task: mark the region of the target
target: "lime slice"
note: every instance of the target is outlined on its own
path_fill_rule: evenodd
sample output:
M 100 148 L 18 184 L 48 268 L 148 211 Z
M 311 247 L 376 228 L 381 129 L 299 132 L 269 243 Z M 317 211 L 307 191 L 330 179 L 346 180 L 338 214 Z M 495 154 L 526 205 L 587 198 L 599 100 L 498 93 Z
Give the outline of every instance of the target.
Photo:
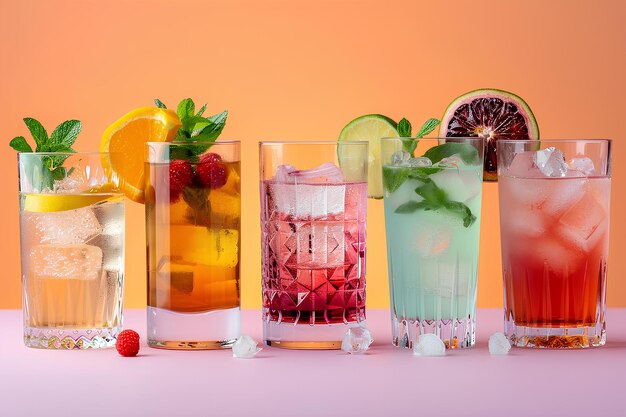
M 24 202 L 24 210 L 28 212 L 54 212 L 78 209 L 102 202 L 117 199 L 121 200 L 123 196 L 117 196 L 109 194 L 26 194 Z
M 379 199 L 383 197 L 382 173 L 381 160 L 381 138 L 386 137 L 398 137 L 397 123 L 385 116 L 377 114 L 372 114 L 359 117 L 348 123 L 342 130 L 339 137 L 339 141 L 369 141 L 368 169 L 368 197 Z M 351 146 L 339 147 L 338 154 L 339 163 L 344 171 L 354 171 L 355 167 L 351 165 L 357 163 L 355 158 L 351 157 Z

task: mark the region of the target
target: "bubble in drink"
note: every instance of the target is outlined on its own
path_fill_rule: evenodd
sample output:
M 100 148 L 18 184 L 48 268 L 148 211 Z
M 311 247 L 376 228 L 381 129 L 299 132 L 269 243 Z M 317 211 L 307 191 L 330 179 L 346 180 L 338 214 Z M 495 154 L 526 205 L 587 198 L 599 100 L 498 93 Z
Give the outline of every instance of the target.
M 102 264 L 103 253 L 100 247 L 83 244 L 77 244 L 75 245 L 37 245 L 32 248 L 29 257 L 31 275 L 33 279 L 58 279 L 95 280 L 99 278 Z
M 86 242 L 101 233 L 102 229 L 101 225 L 92 209 L 88 207 L 78 209 L 54 212 L 23 212 L 26 222 L 33 223 L 42 243 L 58 244 L 62 245 L 67 244 L 77 244 Z

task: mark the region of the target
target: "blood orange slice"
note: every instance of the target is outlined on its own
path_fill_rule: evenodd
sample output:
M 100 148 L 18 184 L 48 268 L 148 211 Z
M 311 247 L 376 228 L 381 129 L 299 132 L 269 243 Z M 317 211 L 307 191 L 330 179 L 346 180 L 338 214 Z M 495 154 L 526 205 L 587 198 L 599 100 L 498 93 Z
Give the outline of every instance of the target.
M 539 129 L 532 111 L 525 101 L 515 94 L 501 90 L 493 89 L 479 89 L 462 95 L 454 100 L 447 108 L 442 118 L 439 133 L 439 137 L 480 137 L 485 138 L 484 179 L 488 181 L 497 181 L 497 166 L 496 143 L 497 139 L 535 140 L 539 139 Z

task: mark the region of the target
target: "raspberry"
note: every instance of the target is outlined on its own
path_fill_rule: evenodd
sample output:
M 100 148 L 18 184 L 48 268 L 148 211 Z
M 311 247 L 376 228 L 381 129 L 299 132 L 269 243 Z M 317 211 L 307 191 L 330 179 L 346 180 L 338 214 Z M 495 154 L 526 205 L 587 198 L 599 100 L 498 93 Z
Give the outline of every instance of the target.
M 213 153 L 208 153 L 206 154 L 201 156 L 199 162 L 199 164 L 206 164 L 204 163 L 210 164 L 219 162 L 223 161 L 220 155 Z
M 216 155 L 219 159 L 212 162 L 199 163 L 196 169 L 196 180 L 200 185 L 214 189 L 220 188 L 226 184 L 228 173 L 226 165 L 221 162 L 221 158 L 217 155 Z M 216 154 L 208 154 L 207 156 Z
M 180 198 L 183 188 L 191 184 L 193 177 L 193 173 L 191 165 L 188 161 L 178 160 L 170 161 L 169 170 L 170 202 L 175 202 Z
M 124 330 L 118 335 L 116 343 L 116 348 L 119 354 L 126 357 L 136 356 L 138 353 L 140 348 L 139 343 L 140 338 L 137 332 L 130 330 Z

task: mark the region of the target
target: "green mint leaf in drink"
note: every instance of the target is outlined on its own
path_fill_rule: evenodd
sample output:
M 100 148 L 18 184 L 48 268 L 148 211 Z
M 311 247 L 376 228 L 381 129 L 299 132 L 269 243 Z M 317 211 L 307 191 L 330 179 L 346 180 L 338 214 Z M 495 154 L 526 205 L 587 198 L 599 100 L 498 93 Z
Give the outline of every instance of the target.
M 209 190 L 205 188 L 185 187 L 183 190 L 183 199 L 191 209 L 191 213 L 189 215 L 189 220 L 193 222 L 196 225 L 203 225 L 210 226 L 210 216 L 211 210 L 210 203 L 208 198 Z
M 402 118 L 398 124 L 397 129 L 400 137 L 410 137 L 411 135 L 412 127 L 410 122 L 405 118 Z
M 383 182 L 385 190 L 390 193 L 395 192 L 405 181 L 408 177 L 409 173 L 409 168 L 399 168 L 387 166 L 383 166 Z
M 442 207 L 447 200 L 445 192 L 438 187 L 433 181 L 428 178 L 421 181 L 427 181 L 421 186 L 416 188 L 415 192 L 422 197 L 425 201 L 429 203 L 434 207 Z
M 38 152 L 47 151 L 42 149 L 48 141 L 48 137 L 47 133 L 45 129 L 40 122 L 35 119 L 26 117 L 23 120 L 30 132 L 36 144 L 36 151 Z
M 434 210 L 438 207 L 432 206 L 428 201 L 417 201 L 411 200 L 399 206 L 395 211 L 397 213 L 404 214 L 408 214 L 413 213 L 418 210 Z
M 154 101 L 155 105 L 159 108 L 167 109 L 166 105 L 160 100 L 158 99 L 154 99 Z
M 78 136 L 82 128 L 81 122 L 77 120 L 69 120 L 64 122 L 57 126 L 49 138 L 50 146 L 58 145 L 62 145 L 71 151 L 71 147 L 74 143 Z M 55 149 L 52 151 L 60 152 Z
M 468 206 L 463 203 L 454 201 L 446 201 L 444 204 L 445 209 L 462 219 L 464 227 L 468 227 L 472 225 L 476 221 L 476 217 L 472 213 Z
M 33 152 L 33 151 L 32 147 L 31 147 L 23 136 L 19 136 L 12 139 L 9 144 L 13 149 L 19 152 Z
M 417 138 L 421 138 L 430 133 L 439 125 L 440 121 L 436 119 L 432 118 L 429 118 L 420 129 L 416 135 Z
M 475 164 L 479 162 L 479 158 L 478 151 L 475 147 L 468 143 L 456 142 L 447 142 L 431 148 L 425 152 L 424 157 L 428 158 L 435 164 L 443 159 L 451 156 L 457 153 L 466 164 Z

